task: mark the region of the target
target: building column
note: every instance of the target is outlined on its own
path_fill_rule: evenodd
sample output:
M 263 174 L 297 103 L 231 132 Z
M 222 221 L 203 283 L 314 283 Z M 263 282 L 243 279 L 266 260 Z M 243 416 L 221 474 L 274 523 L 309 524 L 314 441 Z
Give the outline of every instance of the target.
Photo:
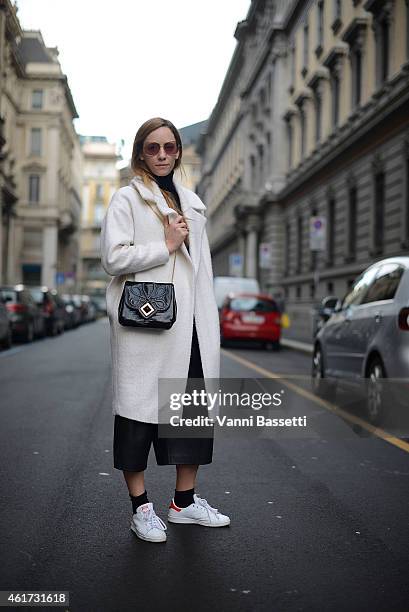
M 56 288 L 56 283 L 57 259 L 58 237 L 58 230 L 56 225 L 43 227 L 43 246 L 42 269 L 42 274 L 41 278 L 42 285 L 45 285 L 50 288 Z
M 247 219 L 246 226 L 247 233 L 246 238 L 245 272 L 246 277 L 253 278 L 258 278 L 258 255 L 257 251 L 258 247 L 258 233 L 260 226 L 260 220 L 258 214 L 250 214 Z

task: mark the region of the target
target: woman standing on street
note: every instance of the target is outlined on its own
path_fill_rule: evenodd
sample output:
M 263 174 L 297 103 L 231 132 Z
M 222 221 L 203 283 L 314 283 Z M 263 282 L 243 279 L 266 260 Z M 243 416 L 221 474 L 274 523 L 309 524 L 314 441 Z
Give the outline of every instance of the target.
M 212 463 L 213 437 L 167 438 L 158 435 L 158 379 L 218 379 L 220 368 L 220 343 L 218 311 L 213 291 L 213 274 L 208 240 L 205 228 L 205 206 L 195 193 L 179 184 L 173 177 L 174 170 L 181 165 L 182 145 L 179 132 L 169 120 L 154 117 L 143 124 L 135 136 L 131 164 L 134 176 L 129 186 L 120 188 L 113 196 L 102 223 L 101 234 L 101 261 L 106 272 L 113 277 L 107 288 L 107 309 L 110 325 L 111 351 L 113 371 L 114 467 L 123 471 L 132 503 L 133 513 L 131 528 L 138 537 L 153 542 L 166 541 L 166 525 L 156 514 L 145 489 L 144 476 L 150 448 L 153 442 L 157 465 L 176 465 L 176 488 L 168 513 L 168 522 L 216 527 L 228 525 L 231 520 L 195 493 L 195 480 L 199 465 Z M 170 282 L 172 270 L 177 308 L 176 321 L 169 330 L 123 327 L 118 321 L 118 306 L 125 281 Z

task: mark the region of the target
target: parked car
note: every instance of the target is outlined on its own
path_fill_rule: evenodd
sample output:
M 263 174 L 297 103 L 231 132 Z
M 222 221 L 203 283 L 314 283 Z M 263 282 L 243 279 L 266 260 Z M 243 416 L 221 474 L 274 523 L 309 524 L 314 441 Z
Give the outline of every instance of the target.
M 312 388 L 318 395 L 332 398 L 339 383 L 348 383 L 364 392 L 366 411 L 369 421 L 374 424 L 379 424 L 385 414 L 392 397 L 385 393 L 385 379 L 396 379 L 407 387 L 409 377 L 409 257 L 387 258 L 370 266 L 357 278 L 344 298 L 337 305 L 329 319 L 318 333 L 315 340 L 312 364 Z M 391 393 L 400 389 L 400 384 L 387 387 Z
M 213 283 L 215 297 L 218 308 L 220 310 L 227 295 L 231 293 L 240 293 L 245 292 L 257 294 L 260 293 L 260 288 L 257 279 L 251 278 L 227 276 L 216 276 Z
M 80 295 L 83 306 L 85 314 L 85 320 L 86 322 L 95 321 L 96 317 L 96 308 L 95 306 L 91 300 L 90 296 L 86 295 Z
M 52 289 L 51 292 L 59 310 L 60 310 L 63 323 L 63 327 L 64 331 L 70 328 L 71 324 L 70 315 L 67 311 L 66 304 L 61 295 L 54 289 Z
M 277 304 L 270 296 L 257 293 L 235 293 L 227 296 L 224 301 L 220 314 L 220 325 L 221 345 L 225 345 L 227 341 L 234 340 L 243 340 L 247 339 L 256 340 L 262 343 L 265 348 L 270 349 L 278 349 L 280 345 L 281 329 L 281 316 Z
M 61 304 L 56 298 L 56 294 L 44 286 L 27 286 L 27 289 L 38 306 L 43 311 L 46 331 L 47 335 L 51 336 L 55 336 L 64 332 L 65 310 Z
M 87 320 L 87 307 L 85 303 L 83 301 L 81 295 L 77 294 L 74 294 L 70 296 L 70 297 L 75 308 L 78 312 L 79 316 L 79 324 L 85 323 Z
M 31 342 L 37 337 L 44 337 L 46 332 L 45 328 L 44 315 L 42 309 L 38 307 L 31 294 L 24 285 L 19 284 L 14 286 L 1 286 L 0 290 L 8 310 L 12 328 L 12 335 L 13 339 L 21 339 L 26 342 Z
M 12 327 L 10 318 L 2 294 L 0 290 L 0 344 L 1 348 L 6 349 L 10 348 L 12 345 Z
M 96 308 L 96 312 L 97 316 L 106 316 L 107 314 L 106 296 L 98 294 L 90 296 L 92 301 Z
M 71 295 L 67 294 L 62 294 L 61 298 L 65 306 L 65 313 L 66 329 L 71 329 L 76 327 L 81 324 L 82 310 L 81 306 L 77 307 L 73 300 Z

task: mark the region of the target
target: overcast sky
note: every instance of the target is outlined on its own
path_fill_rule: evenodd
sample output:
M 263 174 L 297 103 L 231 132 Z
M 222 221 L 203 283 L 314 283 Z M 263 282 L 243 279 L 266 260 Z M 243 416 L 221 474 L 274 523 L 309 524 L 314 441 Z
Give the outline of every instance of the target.
M 17 0 L 18 14 L 23 29 L 41 29 L 46 46 L 58 46 L 62 68 L 67 77 L 80 118 L 74 122 L 78 133 L 104 135 L 114 142 L 124 139 L 127 144 L 122 154 L 129 156 L 132 142 L 137 129 L 142 122 L 154 116 L 162 116 L 169 119 L 179 128 L 208 118 L 214 106 L 236 44 L 234 33 L 237 22 L 245 19 L 251 0 L 114 0 Z

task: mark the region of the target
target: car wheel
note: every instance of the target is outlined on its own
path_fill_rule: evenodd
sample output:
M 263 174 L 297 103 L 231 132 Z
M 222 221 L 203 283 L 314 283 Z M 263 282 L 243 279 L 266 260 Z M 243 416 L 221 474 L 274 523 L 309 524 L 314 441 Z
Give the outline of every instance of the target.
M 268 351 L 276 351 L 280 349 L 280 342 L 278 341 L 266 341 L 268 342 L 264 342 L 264 348 Z
M 24 340 L 27 343 L 31 343 L 34 339 L 34 327 L 32 322 L 31 322 L 27 324 L 27 328 Z
M 379 358 L 375 358 L 370 363 L 367 374 L 366 397 L 366 412 L 369 422 L 374 425 L 378 425 L 382 420 L 384 409 L 384 385 L 382 380 L 386 378 L 386 374 L 382 362 Z
M 325 377 L 325 371 L 323 359 L 322 350 L 320 346 L 316 346 L 314 350 L 312 365 L 311 383 L 313 391 L 316 395 L 325 399 L 331 400 L 335 398 L 336 390 L 336 386 L 334 383 L 330 383 Z
M 10 326 L 6 335 L 1 344 L 2 348 L 7 349 L 11 348 L 12 344 L 12 331 Z

